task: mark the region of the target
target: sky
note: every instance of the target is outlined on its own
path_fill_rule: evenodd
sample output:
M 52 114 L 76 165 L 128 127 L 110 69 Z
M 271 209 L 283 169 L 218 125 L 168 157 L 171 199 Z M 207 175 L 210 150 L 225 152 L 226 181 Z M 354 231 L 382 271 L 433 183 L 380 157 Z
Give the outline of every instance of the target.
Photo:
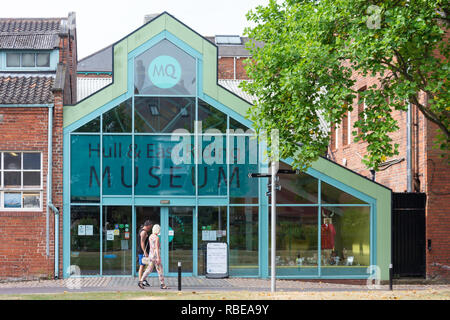
M 202 35 L 207 36 L 212 36 L 220 34 L 243 35 L 244 28 L 251 25 L 246 19 L 245 15 L 250 10 L 259 5 L 267 5 L 270 0 L 127 0 L 123 1 L 113 0 L 73 0 L 69 1 L 59 0 L 22 0 L 20 1 L 3 1 L 0 11 L 0 18 L 37 17 L 67 17 L 69 12 L 76 12 L 76 18 L 78 55 L 79 60 L 119 40 L 142 25 L 146 14 L 160 13 L 166 11 Z

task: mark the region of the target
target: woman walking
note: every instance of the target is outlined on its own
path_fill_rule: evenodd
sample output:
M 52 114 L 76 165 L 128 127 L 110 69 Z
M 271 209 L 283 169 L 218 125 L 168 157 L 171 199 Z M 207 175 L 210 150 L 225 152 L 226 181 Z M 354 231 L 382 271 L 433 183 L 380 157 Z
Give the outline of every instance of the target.
M 160 249 L 160 241 L 158 235 L 160 232 L 160 226 L 157 224 L 155 224 L 152 229 L 152 233 L 149 237 L 150 251 L 149 255 L 150 259 L 150 263 L 141 278 L 139 283 L 142 283 L 153 270 L 155 266 L 158 273 L 160 284 L 160 289 L 168 289 L 164 282 L 163 267 L 162 268 Z M 139 286 L 142 288 L 144 287 Z

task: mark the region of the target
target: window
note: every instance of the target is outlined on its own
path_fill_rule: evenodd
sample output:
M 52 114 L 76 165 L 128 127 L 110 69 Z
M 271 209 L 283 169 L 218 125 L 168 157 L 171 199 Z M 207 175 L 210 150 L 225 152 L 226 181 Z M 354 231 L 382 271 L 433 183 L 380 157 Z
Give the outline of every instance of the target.
M 331 125 L 330 134 L 330 142 L 331 150 L 333 150 L 333 151 L 337 149 L 337 144 L 336 139 L 337 141 L 336 132 L 336 125 L 334 124 Z
M 0 152 L 0 210 L 29 209 L 40 209 L 42 197 L 42 172 L 41 168 L 42 162 L 41 157 L 41 153 L 29 152 Z
M 240 36 L 236 35 L 216 35 L 215 38 L 215 43 L 219 45 L 241 45 L 242 43 Z
M 48 53 L 40 53 L 36 54 L 36 66 L 39 67 L 49 67 L 50 65 L 50 54 Z
M 330 138 L 330 142 L 331 148 L 333 151 L 338 149 L 339 135 L 339 127 L 337 124 L 333 124 L 331 125 Z
M 343 117 L 342 124 L 342 142 L 343 146 L 349 145 L 351 142 L 351 124 L 350 119 L 351 121 L 351 114 L 349 110 L 346 115 Z
M 8 53 L 7 56 L 7 67 L 20 67 L 20 54 L 16 53 Z
M 358 90 L 358 120 L 362 119 L 361 118 L 361 113 L 363 113 L 366 108 L 366 105 L 364 97 L 362 96 L 362 92 L 366 90 L 366 88 L 365 86 Z M 359 129 L 357 131 L 359 135 L 361 132 L 361 128 L 357 128 Z
M 322 207 L 321 218 L 321 272 L 323 276 L 334 275 L 360 275 L 362 276 L 367 274 L 367 268 L 370 264 L 370 207 L 348 206 L 328 206 Z
M 40 53 L 26 52 L 28 53 L 6 53 L 6 66 L 10 68 L 15 67 L 23 68 L 46 67 L 50 67 L 50 53 L 46 52 Z

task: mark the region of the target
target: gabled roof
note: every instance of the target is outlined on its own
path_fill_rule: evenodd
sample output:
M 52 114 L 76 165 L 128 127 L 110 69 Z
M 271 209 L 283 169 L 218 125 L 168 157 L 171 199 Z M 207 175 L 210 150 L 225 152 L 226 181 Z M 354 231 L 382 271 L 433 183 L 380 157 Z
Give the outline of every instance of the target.
M 59 46 L 59 35 L 65 32 L 64 30 L 67 23 L 67 18 L 0 18 L 0 49 L 26 49 L 49 50 Z
M 21 75 L 13 74 L 9 75 L 5 74 L 0 74 L 0 104 L 4 104 L 8 105 L 13 104 L 44 104 L 53 103 L 54 99 L 52 92 L 55 79 L 54 75 L 43 74 L 39 75 L 37 74 Z

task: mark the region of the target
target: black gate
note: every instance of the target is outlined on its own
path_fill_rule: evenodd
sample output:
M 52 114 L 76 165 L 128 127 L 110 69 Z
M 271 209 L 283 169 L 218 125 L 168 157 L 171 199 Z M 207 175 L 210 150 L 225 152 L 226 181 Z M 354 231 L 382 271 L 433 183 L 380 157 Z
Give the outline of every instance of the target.
M 425 232 L 426 228 L 425 211 L 426 197 L 425 193 L 393 193 L 393 263 L 393 269 L 394 277 L 425 277 L 426 257 Z

